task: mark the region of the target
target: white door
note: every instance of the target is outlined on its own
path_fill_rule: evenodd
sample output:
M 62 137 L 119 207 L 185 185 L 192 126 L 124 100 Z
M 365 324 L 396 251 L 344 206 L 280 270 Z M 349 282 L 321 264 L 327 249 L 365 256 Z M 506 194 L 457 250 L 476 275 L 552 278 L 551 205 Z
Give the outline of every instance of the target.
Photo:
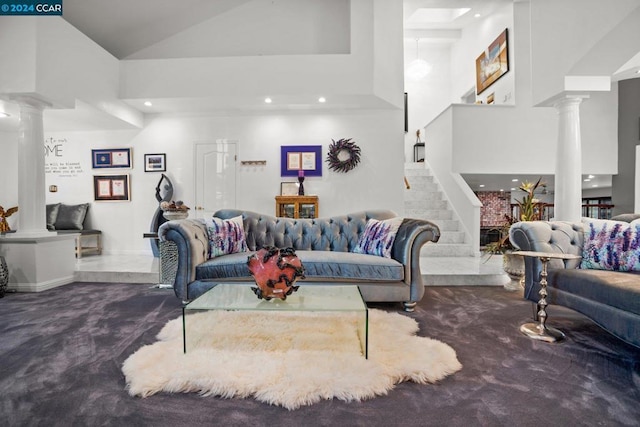
M 195 187 L 196 191 L 195 218 L 211 217 L 214 212 L 220 209 L 236 207 L 236 184 L 237 144 L 226 140 L 219 140 L 214 143 L 195 143 Z

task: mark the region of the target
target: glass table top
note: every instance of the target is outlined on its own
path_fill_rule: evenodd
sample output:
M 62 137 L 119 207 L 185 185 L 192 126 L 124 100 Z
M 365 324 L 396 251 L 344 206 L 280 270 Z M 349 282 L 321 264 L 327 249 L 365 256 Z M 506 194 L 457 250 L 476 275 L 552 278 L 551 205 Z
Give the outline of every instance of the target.
M 268 301 L 258 298 L 251 288 L 256 285 L 236 284 L 219 284 L 183 307 L 187 310 L 243 310 L 266 311 L 274 310 L 283 311 L 356 311 L 367 310 L 357 285 L 348 286 L 316 285 L 301 285 L 297 291 L 288 296 L 286 300 L 272 299 Z

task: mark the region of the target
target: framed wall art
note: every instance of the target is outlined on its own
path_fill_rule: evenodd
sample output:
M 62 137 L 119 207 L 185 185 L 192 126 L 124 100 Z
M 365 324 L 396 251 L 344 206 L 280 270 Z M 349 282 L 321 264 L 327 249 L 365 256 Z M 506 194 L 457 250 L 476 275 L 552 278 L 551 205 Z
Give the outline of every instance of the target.
M 299 171 L 303 171 L 304 176 L 322 176 L 322 167 L 321 146 L 281 146 L 281 176 L 299 176 Z
M 162 153 L 160 154 L 145 154 L 144 156 L 145 172 L 166 172 L 166 154 Z
M 92 169 L 111 168 L 120 168 L 127 169 L 132 167 L 131 148 L 124 148 L 120 149 L 92 149 Z
M 508 50 L 508 33 L 506 28 L 488 47 L 476 60 L 476 95 L 480 94 L 505 74 L 509 71 Z
M 130 181 L 128 173 L 123 175 L 94 175 L 94 201 L 130 201 Z

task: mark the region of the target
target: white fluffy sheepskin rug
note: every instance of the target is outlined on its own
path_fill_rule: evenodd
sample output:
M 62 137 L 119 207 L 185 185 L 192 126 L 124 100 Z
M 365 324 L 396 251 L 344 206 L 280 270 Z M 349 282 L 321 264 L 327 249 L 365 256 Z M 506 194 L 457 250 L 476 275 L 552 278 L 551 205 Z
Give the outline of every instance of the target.
M 369 360 L 362 355 L 354 315 L 330 313 L 235 312 L 219 311 L 203 312 L 187 316 L 187 354 L 183 354 L 182 317 L 169 321 L 158 335 L 156 343 L 142 347 L 125 361 L 122 368 L 130 395 L 144 397 L 160 392 L 197 392 L 203 395 L 230 398 L 245 398 L 253 396 L 257 400 L 291 410 L 326 399 L 336 398 L 346 401 L 359 401 L 388 393 L 398 383 L 407 380 L 422 384 L 435 382 L 461 369 L 454 350 L 442 342 L 415 335 L 418 330 L 416 321 L 401 314 L 369 309 Z

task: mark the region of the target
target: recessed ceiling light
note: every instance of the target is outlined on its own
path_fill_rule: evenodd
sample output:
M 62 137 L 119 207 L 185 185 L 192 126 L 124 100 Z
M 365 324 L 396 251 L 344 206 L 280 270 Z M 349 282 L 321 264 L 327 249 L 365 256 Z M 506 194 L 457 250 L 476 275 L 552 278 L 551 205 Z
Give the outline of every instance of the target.
M 589 174 L 588 178 L 592 179 L 596 177 L 594 175 L 590 175 Z
M 264 102 L 268 104 L 272 103 L 272 99 L 268 97 L 266 98 L 265 98 Z
M 501 189 L 498 191 L 503 192 L 504 192 L 504 189 Z
M 583 180 L 585 181 L 583 182 L 589 182 L 592 180 L 588 178 L 587 178 Z
M 514 187 L 513 187 L 509 190 L 514 191 L 517 189 Z
M 4 112 L 0 112 L 0 118 L 7 117 L 11 116 L 8 113 Z
M 145 106 L 149 107 L 153 105 L 150 101 L 145 101 L 144 104 Z
M 512 179 L 512 182 L 518 182 L 518 180 L 519 179 L 516 178 Z
M 594 187 L 594 188 L 599 186 L 597 184 L 593 184 L 592 187 Z
M 483 188 L 486 186 L 484 184 L 480 184 L 479 187 L 479 188 Z
M 322 97 L 319 97 L 318 100 L 319 103 L 324 103 L 326 102 L 326 98 Z
M 477 18 L 481 17 L 481 14 L 479 13 L 477 13 L 473 15 L 475 16 L 473 17 Z

